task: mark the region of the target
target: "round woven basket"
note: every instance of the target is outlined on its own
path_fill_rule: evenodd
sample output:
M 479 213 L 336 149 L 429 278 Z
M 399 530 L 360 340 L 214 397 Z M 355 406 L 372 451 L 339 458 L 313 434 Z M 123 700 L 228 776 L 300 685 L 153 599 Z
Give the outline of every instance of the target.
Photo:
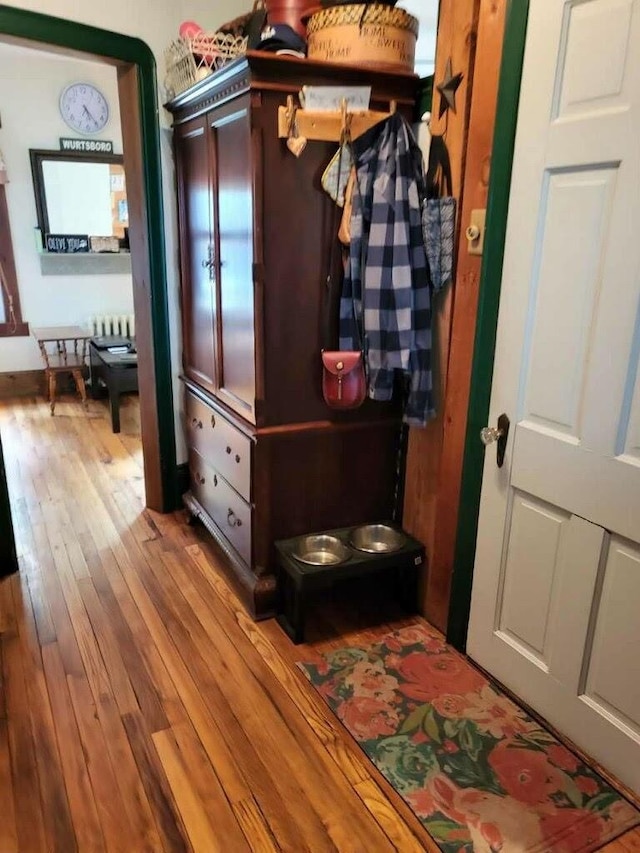
M 350 4 L 330 7 L 312 15 L 307 24 L 308 58 L 384 70 L 414 72 L 415 48 L 419 24 L 418 20 L 402 9 L 380 4 Z

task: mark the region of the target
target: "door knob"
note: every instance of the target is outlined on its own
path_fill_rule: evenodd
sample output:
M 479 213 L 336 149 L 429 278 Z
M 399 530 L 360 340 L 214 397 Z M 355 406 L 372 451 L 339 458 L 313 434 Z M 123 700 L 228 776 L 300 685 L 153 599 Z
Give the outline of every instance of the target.
M 496 460 L 498 468 L 503 466 L 510 425 L 509 417 L 504 413 L 499 416 L 497 423 L 497 427 L 486 426 L 480 430 L 480 438 L 483 444 L 487 446 L 493 443 L 497 443 L 497 455 Z
M 209 277 L 210 281 L 215 282 L 215 250 L 213 244 L 208 245 L 207 259 L 202 259 L 201 264 L 204 269 L 208 269 L 209 273 Z
M 503 432 L 499 428 L 493 427 L 483 427 L 480 432 L 480 436 L 482 443 L 486 446 L 497 441 L 502 436 Z

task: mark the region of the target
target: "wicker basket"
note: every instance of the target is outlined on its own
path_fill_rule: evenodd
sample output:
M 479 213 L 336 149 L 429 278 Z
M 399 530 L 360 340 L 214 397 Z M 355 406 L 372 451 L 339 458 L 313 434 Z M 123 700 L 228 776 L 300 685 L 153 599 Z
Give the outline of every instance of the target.
M 378 3 L 368 4 L 350 4 L 333 6 L 314 13 L 307 23 L 308 58 L 389 70 L 413 72 L 416 42 L 418 31 L 418 20 L 403 10 Z
M 213 33 L 202 32 L 191 38 L 180 38 L 173 41 L 165 51 L 165 65 L 166 69 L 165 86 L 167 98 L 171 99 L 225 64 L 246 52 L 248 38 L 219 32 Z

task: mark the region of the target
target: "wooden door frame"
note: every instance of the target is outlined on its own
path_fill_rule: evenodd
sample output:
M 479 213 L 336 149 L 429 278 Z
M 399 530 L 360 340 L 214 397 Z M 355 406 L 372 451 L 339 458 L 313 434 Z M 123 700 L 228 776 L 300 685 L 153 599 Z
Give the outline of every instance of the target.
M 492 153 L 485 239 L 481 275 L 468 412 L 454 565 L 447 631 L 447 640 L 460 650 L 465 649 L 469 617 L 484 461 L 484 448 L 479 438 L 480 431 L 488 422 L 500 297 L 512 168 L 528 16 L 529 0 L 510 0 L 506 13 L 505 32 L 500 74 L 496 120 Z
M 130 236 L 134 301 L 138 350 L 142 355 L 139 365 L 141 425 L 147 507 L 163 512 L 174 509 L 179 503 L 169 331 L 158 107 L 155 59 L 151 50 L 142 40 L 71 21 L 0 4 L 0 39 L 37 43 L 65 53 L 88 54 L 101 59 L 117 68 L 121 107 L 124 156 L 130 212 Z

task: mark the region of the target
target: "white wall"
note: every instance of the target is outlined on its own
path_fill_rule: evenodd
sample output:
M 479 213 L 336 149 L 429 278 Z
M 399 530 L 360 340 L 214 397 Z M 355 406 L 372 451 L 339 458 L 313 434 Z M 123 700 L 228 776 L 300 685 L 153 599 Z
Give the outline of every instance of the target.
M 29 148 L 58 149 L 60 136 L 77 136 L 61 119 L 58 108 L 58 99 L 63 88 L 70 82 L 84 80 L 95 83 L 106 95 L 110 105 L 110 118 L 105 130 L 91 138 L 113 140 L 115 153 L 122 153 L 122 145 L 115 68 L 31 50 L 26 51 L 0 44 L 0 149 L 4 154 L 9 180 L 6 190 L 23 319 L 34 326 L 68 324 L 85 325 L 91 315 L 105 313 L 127 314 L 134 312 L 131 275 L 42 276 L 33 231 L 37 224 L 35 200 L 29 154 Z M 2 337 L 0 341 L 0 372 L 36 369 L 43 366 L 35 339 Z
M 183 0 L 109 0 L 105 2 L 90 2 L 80 3 L 76 0 L 16 0 L 8 5 L 110 30 L 117 33 L 138 37 L 147 43 L 155 55 L 160 79 L 163 73 L 163 52 L 169 41 L 176 35 L 179 24 L 185 18 L 198 20 L 205 29 L 233 18 L 246 11 L 252 0 Z
M 434 70 L 435 51 L 437 30 L 438 10 L 439 5 L 438 0 L 401 0 L 398 6 L 404 9 L 419 20 L 419 32 L 416 46 L 415 65 L 416 72 L 422 77 L 432 74 Z

